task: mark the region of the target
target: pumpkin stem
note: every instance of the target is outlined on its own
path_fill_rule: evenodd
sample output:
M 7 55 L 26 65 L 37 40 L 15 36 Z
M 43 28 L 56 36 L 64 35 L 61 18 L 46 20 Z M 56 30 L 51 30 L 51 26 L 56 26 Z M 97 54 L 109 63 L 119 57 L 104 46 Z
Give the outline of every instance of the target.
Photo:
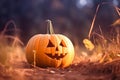
M 53 26 L 52 25 L 52 21 L 50 20 L 46 20 L 47 24 L 47 34 L 54 34 Z

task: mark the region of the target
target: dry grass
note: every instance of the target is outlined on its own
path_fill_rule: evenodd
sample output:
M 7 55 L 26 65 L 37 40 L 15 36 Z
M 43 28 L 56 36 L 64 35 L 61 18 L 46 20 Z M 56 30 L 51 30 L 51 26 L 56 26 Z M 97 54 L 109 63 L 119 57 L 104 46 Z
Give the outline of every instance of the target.
M 112 33 L 109 33 L 109 35 L 104 34 L 106 33 L 103 34 L 102 30 L 99 24 L 98 29 L 100 30 L 94 31 L 93 31 L 95 20 L 97 16 L 97 14 L 99 10 L 100 6 L 107 5 L 112 5 L 116 11 L 119 17 L 120 15 L 120 8 L 119 8 L 116 6 L 109 3 L 102 3 L 101 5 L 99 4 L 96 9 L 95 15 L 94 15 L 92 23 L 90 27 L 90 29 L 88 35 L 88 40 L 92 42 L 90 43 L 93 43 L 95 47 L 92 51 L 88 50 L 85 50 L 80 47 L 78 46 L 80 45 L 76 46 L 75 50 L 76 48 L 76 53 L 80 53 L 81 55 L 76 54 L 78 55 L 74 57 L 76 57 L 74 63 L 77 62 L 86 61 L 95 62 L 102 63 L 111 62 L 115 60 L 120 58 L 120 48 L 119 50 L 120 44 L 120 33 L 119 29 L 120 30 L 118 26 L 120 26 L 120 19 L 116 20 L 113 24 L 110 25 L 114 28 L 112 28 Z M 90 47 L 91 47 L 89 43 L 88 45 Z M 88 48 L 85 45 L 86 49 Z
M 114 24 L 114 28 L 115 28 L 114 32 L 110 33 L 108 34 L 110 35 L 103 34 L 102 30 L 101 29 L 99 25 L 99 33 L 98 33 L 94 31 L 92 35 L 94 42 L 94 43 L 96 47 L 97 48 L 93 51 L 95 54 L 99 54 L 102 53 L 102 55 L 99 61 L 100 63 L 105 62 L 109 62 L 110 60 L 110 62 L 114 60 L 115 59 L 116 59 L 120 58 L 120 48 L 119 50 L 120 44 L 120 38 L 119 34 L 120 34 L 119 30 L 120 30 L 118 26 L 120 26 L 120 22 L 117 21 L 120 19 L 116 20 L 113 24 Z M 120 11 L 118 7 L 113 5 L 114 8 L 115 6 L 115 9 L 119 16 L 120 16 Z M 115 32 L 116 34 L 113 36 L 112 36 Z
M 4 64 L 7 64 L 6 60 L 7 61 L 9 61 L 8 58 L 9 57 L 11 52 L 14 50 L 17 50 L 14 48 L 16 48 L 21 45 L 24 45 L 20 39 L 18 37 L 19 35 L 17 33 L 17 29 L 15 24 L 13 20 L 11 20 L 7 23 L 6 24 L 4 29 L 0 34 L 0 52 L 1 50 L 0 55 L 1 59 L 0 57 L 0 62 Z M 6 35 L 7 31 L 11 31 L 7 29 L 9 28 L 7 27 L 12 27 L 8 25 L 13 24 L 12 28 L 13 26 L 13 32 L 16 34 L 12 35 L 7 35 L 7 33 Z M 12 31 L 12 29 L 10 30 Z
M 96 18 L 100 5 L 98 5 L 96 9 L 96 11 L 91 25 L 90 28 L 88 35 L 89 40 L 91 36 L 91 35 L 94 25 Z
M 15 67 L 20 67 L 24 66 L 20 64 L 23 64 L 20 62 L 24 62 L 26 61 L 24 51 L 23 44 L 24 46 L 23 42 L 19 39 L 19 34 L 17 34 L 17 30 L 18 31 L 16 27 L 15 22 L 13 20 L 9 20 L 11 21 L 7 22 L 4 28 L 4 29 L 0 34 L 0 80 L 17 80 L 18 78 L 17 76 L 21 77 L 18 79 L 23 80 L 22 78 L 25 78 L 23 77 L 24 73 L 24 70 L 19 70 L 13 68 Z M 8 31 L 15 33 L 13 35 L 5 34 L 8 32 L 10 32 Z M 7 28 L 10 27 L 12 28 Z M 17 64 L 19 65 L 16 65 Z

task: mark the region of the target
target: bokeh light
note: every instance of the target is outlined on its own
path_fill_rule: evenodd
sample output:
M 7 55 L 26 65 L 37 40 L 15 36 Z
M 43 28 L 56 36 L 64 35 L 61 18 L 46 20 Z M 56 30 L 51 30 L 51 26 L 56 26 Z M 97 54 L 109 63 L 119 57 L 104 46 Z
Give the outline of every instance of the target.
M 118 0 L 113 0 L 113 4 L 117 6 L 118 4 L 119 6 L 119 4 Z
M 78 8 L 82 8 L 86 6 L 88 7 L 92 7 L 93 5 L 93 1 L 91 0 L 78 0 L 77 2 L 77 6 Z

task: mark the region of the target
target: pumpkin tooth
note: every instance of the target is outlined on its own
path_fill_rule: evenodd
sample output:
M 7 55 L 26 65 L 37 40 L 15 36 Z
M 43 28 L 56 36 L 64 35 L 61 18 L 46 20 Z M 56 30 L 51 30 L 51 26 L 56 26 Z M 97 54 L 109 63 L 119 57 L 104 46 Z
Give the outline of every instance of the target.
M 65 53 L 61 53 L 63 54 L 64 57 L 65 55 Z
M 53 57 L 54 55 L 55 57 L 55 53 L 51 53 Z
M 68 55 L 66 54 L 68 53 L 64 53 L 64 56 Z
M 66 56 L 67 54 L 68 53 L 63 53 L 63 56 Z
M 56 55 L 60 56 L 62 54 L 59 53 Z

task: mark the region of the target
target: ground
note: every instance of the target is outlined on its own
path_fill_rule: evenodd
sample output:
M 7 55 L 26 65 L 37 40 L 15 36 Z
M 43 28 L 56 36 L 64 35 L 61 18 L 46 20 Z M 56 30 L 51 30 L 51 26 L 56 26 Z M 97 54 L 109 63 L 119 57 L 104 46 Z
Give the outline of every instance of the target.
M 22 50 L 21 50 L 18 48 L 13 51 L 11 51 L 12 53 L 11 52 L 12 57 L 10 58 L 9 63 L 4 65 L 2 63 L 0 66 L 0 80 L 120 80 L 120 59 L 113 60 L 112 62 L 104 63 L 95 63 L 87 61 L 88 62 L 80 62 L 75 64 L 75 63 L 66 68 L 63 69 L 59 68 L 42 68 L 35 66 L 35 67 L 27 63 L 27 61 L 23 57 Z

